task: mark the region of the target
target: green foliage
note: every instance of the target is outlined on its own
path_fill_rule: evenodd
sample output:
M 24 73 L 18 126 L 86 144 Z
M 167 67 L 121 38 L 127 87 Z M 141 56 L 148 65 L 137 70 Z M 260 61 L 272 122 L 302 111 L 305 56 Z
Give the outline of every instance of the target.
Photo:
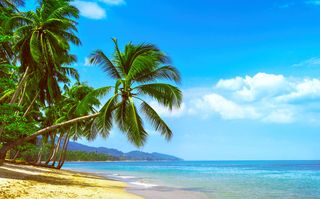
M 165 122 L 147 102 L 152 99 L 169 109 L 180 106 L 182 99 L 182 93 L 174 84 L 180 83 L 180 75 L 177 69 L 171 65 L 168 57 L 154 45 L 142 43 L 137 45 L 129 43 L 121 50 L 116 39 L 113 39 L 115 50 L 112 58 L 107 57 L 101 50 L 94 51 L 90 58 L 90 63 L 100 65 L 107 75 L 106 79 L 114 79 L 114 86 L 107 86 L 96 89 L 80 82 L 77 70 L 67 66 L 76 61 L 75 55 L 70 54 L 71 45 L 80 45 L 80 39 L 76 36 L 79 11 L 67 0 L 41 0 L 35 11 L 19 12 L 18 8 L 25 2 L 21 0 L 2 0 L 0 4 L 0 121 L 0 145 L 12 144 L 6 148 L 15 147 L 14 150 L 21 152 L 20 158 L 30 161 L 35 161 L 41 156 L 49 161 L 53 154 L 64 157 L 64 152 L 60 149 L 56 154 L 53 149 L 57 135 L 66 140 L 65 144 L 71 139 L 75 140 L 81 137 L 94 140 L 98 134 L 107 138 L 114 123 L 125 133 L 129 141 L 139 147 L 145 143 L 148 135 L 144 125 L 144 119 L 148 120 L 155 130 L 159 132 L 168 140 L 172 137 L 172 131 Z M 74 151 L 68 151 L 66 160 L 98 161 L 113 160 L 114 158 L 107 155 Z M 105 104 L 100 105 L 100 98 L 109 94 Z M 60 124 L 59 128 L 48 128 L 43 131 L 37 131 L 56 124 Z M 37 143 L 35 137 L 42 134 L 41 144 Z M 71 78 L 75 79 L 76 83 L 70 87 Z M 21 64 L 18 68 L 12 65 Z M 87 120 L 79 118 L 84 116 Z M 49 144 L 49 140 L 54 142 Z
M 92 152 L 74 151 L 67 151 L 66 160 L 67 161 L 113 161 L 118 160 L 118 159 L 112 156 L 111 156 L 104 154 Z
M 79 45 L 80 41 L 75 34 L 77 30 L 76 26 L 77 22 L 75 21 L 79 16 L 79 11 L 66 0 L 49 0 L 44 1 L 40 1 L 40 5 L 36 9 L 36 11 L 20 12 L 12 16 L 6 23 L 6 28 L 14 30 L 15 43 L 14 48 L 21 64 L 20 71 L 24 73 L 28 70 L 29 78 L 40 92 L 39 95 L 42 103 L 53 103 L 61 97 L 61 91 L 59 83 L 68 83 L 70 79 L 66 77 L 69 76 L 79 79 L 79 76 L 75 69 L 64 66 L 71 64 L 76 60 L 75 56 L 70 54 L 70 44 Z
M 169 58 L 155 46 L 151 44 L 140 44 L 136 45 L 129 43 L 125 46 L 124 51 L 120 50 L 116 39 L 113 39 L 115 46 L 114 58 L 109 58 L 100 50 L 96 50 L 91 54 L 90 61 L 93 64 L 100 65 L 106 73 L 108 77 L 115 80 L 114 93 L 100 110 L 100 115 L 93 124 L 92 130 L 101 132 L 103 136 L 107 136 L 113 124 L 113 121 L 116 121 L 117 125 L 126 135 L 129 141 L 139 147 L 145 143 L 148 133 L 144 128 L 143 119 L 147 118 L 156 131 L 159 131 L 168 141 L 172 136 L 172 131 L 161 118 L 158 114 L 143 98 L 154 99 L 166 108 L 171 110 L 175 107 L 179 107 L 182 101 L 182 93 L 176 86 L 160 81 L 172 81 L 175 83 L 180 83 L 180 75 L 178 71 L 175 67 L 170 65 Z M 145 117 L 140 116 L 141 111 Z
M 21 111 L 21 107 L 20 107 L 16 105 L 5 104 L 1 104 L 0 107 L 1 112 L 0 117 L 1 134 L 0 135 L 0 142 L 4 143 L 16 140 L 17 139 L 31 134 L 37 129 L 36 124 L 36 123 L 32 121 L 28 121 L 26 117 L 23 117 L 23 112 Z

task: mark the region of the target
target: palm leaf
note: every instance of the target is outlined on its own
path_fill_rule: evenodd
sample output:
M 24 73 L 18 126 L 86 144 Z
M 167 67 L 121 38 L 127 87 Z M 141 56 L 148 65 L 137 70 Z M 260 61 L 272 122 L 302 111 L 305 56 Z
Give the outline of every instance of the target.
M 179 83 L 181 82 L 181 78 L 179 72 L 175 67 L 171 66 L 163 66 L 161 67 L 156 69 L 152 71 L 148 71 L 140 76 L 134 78 L 135 81 L 145 83 L 143 82 L 155 81 L 161 79 L 166 79 L 171 80 L 177 83 Z
M 143 126 L 143 123 L 141 118 L 137 111 L 136 107 L 132 99 L 131 98 L 127 109 L 127 113 L 125 121 L 126 121 L 125 126 L 125 130 L 124 132 L 126 133 L 128 140 L 138 147 L 139 147 L 143 146 L 146 140 L 147 135 L 148 135 Z
M 91 64 L 96 64 L 100 65 L 105 72 L 110 76 L 117 79 L 118 78 L 122 78 L 117 70 L 117 69 L 109 58 L 100 50 L 97 50 L 93 52 L 90 57 L 89 60 Z
M 76 109 L 76 113 L 79 115 L 81 115 L 88 112 L 92 106 L 93 105 L 98 105 L 96 101 L 96 99 L 101 98 L 101 97 L 106 95 L 111 89 L 113 87 L 109 86 L 105 86 L 107 87 L 104 87 L 97 89 L 94 90 L 89 93 L 81 100 Z
M 100 111 L 100 115 L 97 118 L 95 122 L 95 127 L 99 130 L 102 137 L 107 137 L 109 134 L 112 127 L 113 113 L 113 111 L 117 102 L 117 96 L 119 95 L 114 95 L 114 96 L 110 98 Z
M 134 88 L 138 91 L 138 93 L 147 95 L 158 101 L 158 102 L 172 110 L 173 107 L 180 107 L 182 100 L 182 94 L 180 90 L 176 87 L 169 84 L 157 83 L 153 83 L 155 84 L 149 84 L 141 85 Z
M 172 136 L 172 132 L 170 128 L 167 125 L 161 118 L 157 113 L 149 104 L 144 101 L 143 101 L 141 105 L 141 109 L 144 113 L 146 117 L 150 120 L 151 123 L 154 127 L 156 131 L 160 131 L 163 136 L 168 140 L 170 140 Z

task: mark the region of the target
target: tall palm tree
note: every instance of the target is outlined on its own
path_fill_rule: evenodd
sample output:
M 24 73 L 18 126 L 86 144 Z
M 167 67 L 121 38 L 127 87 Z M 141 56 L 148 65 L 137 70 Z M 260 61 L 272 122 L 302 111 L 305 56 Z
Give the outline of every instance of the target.
M 139 147 L 145 143 L 148 133 L 144 127 L 142 118 L 139 112 L 142 112 L 146 118 L 150 121 L 154 128 L 169 140 L 172 135 L 172 131 L 154 109 L 150 106 L 146 100 L 150 98 L 156 100 L 157 102 L 170 109 L 180 106 L 182 99 L 181 91 L 176 87 L 168 83 L 159 83 L 164 79 L 178 83 L 180 82 L 180 77 L 179 73 L 175 67 L 169 65 L 169 58 L 155 46 L 150 44 L 143 44 L 135 45 L 130 43 L 125 46 L 124 52 L 121 52 L 118 46 L 117 40 L 113 39 L 115 46 L 115 51 L 113 59 L 108 58 L 101 50 L 97 50 L 91 54 L 90 61 L 93 64 L 99 64 L 109 77 L 115 80 L 114 93 L 105 104 L 100 111 L 100 116 L 96 119 L 95 126 L 98 130 L 108 134 L 112 126 L 113 118 L 121 131 L 125 133 L 129 141 Z
M 55 99 L 61 96 L 61 91 L 58 82 L 63 81 L 61 73 L 66 72 L 71 74 L 75 74 L 75 70 L 70 68 L 63 68 L 63 65 L 72 63 L 76 59 L 74 55 L 69 54 L 70 44 L 79 45 L 80 41 L 74 33 L 77 31 L 75 19 L 79 17 L 79 10 L 70 4 L 68 0 L 43 0 L 35 12 L 31 11 L 19 13 L 8 20 L 7 27 L 9 29 L 14 29 L 17 40 L 14 48 L 18 51 L 18 57 L 21 64 L 20 71 L 23 75 L 19 84 L 17 91 L 13 97 L 12 103 L 16 101 L 17 96 L 20 91 L 26 77 L 34 76 L 38 81 L 38 85 L 40 93 L 39 95 L 42 102 L 46 100 L 49 104 Z
M 103 136 L 107 137 L 114 121 L 127 136 L 129 141 L 137 146 L 141 146 L 145 143 L 148 133 L 144 127 L 142 118 L 139 112 L 143 113 L 144 117 L 148 119 L 153 127 L 169 140 L 172 136 L 172 131 L 169 127 L 154 109 L 146 102 L 151 99 L 155 100 L 166 108 L 170 109 L 181 106 L 182 96 L 181 91 L 175 86 L 168 83 L 169 81 L 180 82 L 180 75 L 176 68 L 170 65 L 168 57 L 152 44 L 143 44 L 135 45 L 130 43 L 125 46 L 124 52 L 120 51 L 116 39 L 113 39 L 115 46 L 114 58 L 110 59 L 100 50 L 93 52 L 90 58 L 91 64 L 99 64 L 106 73 L 108 77 L 114 79 L 116 85 L 103 87 L 90 92 L 79 102 L 74 110 L 76 118 L 68 118 L 69 120 L 43 128 L 28 136 L 2 146 L 0 150 L 0 165 L 3 160 L 5 152 L 10 149 L 27 141 L 34 139 L 38 136 L 47 134 L 57 129 L 67 127 L 85 121 L 92 120 L 89 134 L 93 137 L 99 133 Z M 98 112 L 87 115 L 90 106 L 86 106 L 93 102 L 96 97 L 104 96 L 112 90 L 115 91 Z

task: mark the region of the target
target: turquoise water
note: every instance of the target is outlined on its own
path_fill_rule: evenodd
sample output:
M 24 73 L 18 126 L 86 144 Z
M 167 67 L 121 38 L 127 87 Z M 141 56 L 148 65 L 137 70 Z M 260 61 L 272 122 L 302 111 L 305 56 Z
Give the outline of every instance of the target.
M 203 192 L 210 198 L 229 198 L 260 199 L 264 198 L 299 199 L 311 199 L 320 198 L 320 161 L 182 161 L 180 162 L 96 162 L 66 163 L 63 169 L 70 169 L 82 171 L 95 172 L 109 177 L 113 177 L 126 180 L 130 183 L 135 183 L 147 188 L 155 185 L 172 187 L 187 190 Z

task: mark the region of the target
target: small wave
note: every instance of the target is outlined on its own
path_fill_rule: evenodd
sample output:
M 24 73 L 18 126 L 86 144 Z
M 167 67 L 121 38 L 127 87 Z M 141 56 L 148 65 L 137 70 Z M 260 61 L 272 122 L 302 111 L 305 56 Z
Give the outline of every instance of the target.
M 152 184 L 141 182 L 131 182 L 131 184 L 145 187 L 145 188 L 149 188 L 158 186 L 159 185 L 153 184 Z
M 119 175 L 116 177 L 124 179 L 133 179 L 137 177 L 132 176 L 123 176 Z

